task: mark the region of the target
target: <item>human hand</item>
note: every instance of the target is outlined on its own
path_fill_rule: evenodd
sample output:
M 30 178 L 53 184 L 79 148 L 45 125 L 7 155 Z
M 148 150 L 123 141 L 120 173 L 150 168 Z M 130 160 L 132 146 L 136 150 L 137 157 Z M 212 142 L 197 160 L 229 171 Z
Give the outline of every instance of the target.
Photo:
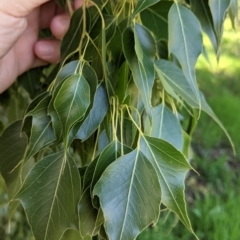
M 59 9 L 54 0 L 0 0 L 0 93 L 7 89 L 15 80 L 19 75 L 32 68 L 45 65 L 49 63 L 57 63 L 60 58 L 60 40 L 64 35 L 69 27 L 70 19 L 68 14 Z M 55 39 L 43 39 L 39 40 L 38 37 L 40 29 L 48 28 L 48 26 L 55 37 Z M 77 8 L 81 6 L 84 0 L 76 0 L 73 7 Z

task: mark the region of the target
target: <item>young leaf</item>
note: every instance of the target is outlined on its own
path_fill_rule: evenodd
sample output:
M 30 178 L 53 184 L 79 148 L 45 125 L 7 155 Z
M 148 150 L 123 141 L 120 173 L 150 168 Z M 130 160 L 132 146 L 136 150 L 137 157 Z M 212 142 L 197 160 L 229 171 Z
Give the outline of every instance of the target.
M 101 123 L 105 116 L 107 112 L 109 106 L 108 105 L 108 101 L 107 94 L 105 88 L 101 85 L 98 86 L 94 99 L 93 106 L 88 115 L 81 126 L 76 136 L 77 139 L 82 139 L 80 140 L 84 141 L 90 137 L 92 133 L 96 130 Z
M 69 132 L 75 123 L 79 121 L 83 117 L 87 110 L 90 104 L 90 88 L 88 83 L 82 75 L 78 74 L 71 76 L 66 80 L 65 80 L 57 94 L 57 95 L 54 101 L 54 107 L 58 115 L 60 120 L 63 127 L 64 137 L 66 139 Z
M 187 214 L 186 205 L 184 194 L 184 180 L 187 172 L 191 167 L 185 158 L 183 154 L 176 149 L 171 145 L 163 140 L 150 137 L 146 136 L 142 136 L 140 143 L 141 151 L 146 157 L 152 163 L 155 168 L 157 172 L 162 192 L 162 203 L 171 210 L 177 214 L 180 219 L 189 230 L 189 231 L 193 233 L 190 221 Z
M 173 3 L 173 2 L 164 1 L 160 1 L 160 2 L 148 8 L 141 12 L 141 19 L 144 26 L 154 34 L 156 41 L 158 41 L 161 39 L 168 39 L 168 13 Z
M 195 94 L 198 98 L 199 106 L 200 104 L 198 86 L 197 86 L 195 74 L 195 65 L 198 57 L 202 51 L 202 41 L 201 28 L 199 22 L 193 13 L 189 10 L 178 3 L 174 3 L 171 8 L 169 12 L 168 20 L 169 24 L 169 52 L 172 53 L 176 57 L 180 64 L 187 79 Z
M 154 168 L 142 153 L 137 150 L 135 150 L 130 153 L 121 157 L 110 165 L 105 171 L 100 179 L 94 187 L 93 194 L 99 196 L 101 205 L 104 215 L 106 232 L 111 240 L 133 240 L 141 231 L 152 223 L 156 223 L 158 219 L 160 211 L 161 191 L 158 180 L 157 174 Z
M 213 23 L 212 15 L 209 7 L 208 0 L 191 0 L 191 9 L 193 12 L 197 17 L 201 24 L 202 29 L 208 36 L 213 46 L 216 53 L 218 52 L 219 45 L 218 44 L 217 38 Z
M 163 139 L 171 144 L 180 151 L 182 151 L 183 147 L 183 140 L 182 131 L 180 123 L 175 114 L 163 103 L 164 104 L 159 105 L 153 109 L 153 114 L 152 127 L 151 136 L 157 138 Z
M 209 5 L 212 15 L 214 28 L 216 33 L 217 38 L 218 46 L 222 43 L 221 42 L 223 31 L 223 25 L 226 14 L 231 0 L 209 0 Z
M 27 113 L 26 117 L 32 116 L 32 121 L 31 134 L 29 139 L 28 148 L 26 154 L 25 160 L 27 161 L 30 157 L 34 155 L 39 151 L 51 145 L 56 139 L 51 123 L 51 118 L 47 115 L 47 111 L 48 105 L 51 99 L 50 95 L 42 99 L 35 108 Z
M 59 240 L 65 231 L 69 228 L 78 229 L 77 208 L 77 204 L 80 198 L 80 192 L 81 188 L 80 183 L 80 179 L 77 167 L 70 155 L 62 152 L 56 153 L 46 157 L 37 163 L 27 176 L 23 186 L 22 187 L 16 198 L 20 200 L 26 212 L 28 220 L 36 240 L 45 240 L 49 239 L 54 240 Z

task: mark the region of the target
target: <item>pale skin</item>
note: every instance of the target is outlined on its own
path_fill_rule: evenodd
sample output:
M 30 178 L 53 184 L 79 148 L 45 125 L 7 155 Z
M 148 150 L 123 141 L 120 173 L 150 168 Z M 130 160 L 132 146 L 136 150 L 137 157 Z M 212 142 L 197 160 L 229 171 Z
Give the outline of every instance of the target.
M 62 10 L 58 8 L 54 0 L 0 0 L 0 94 L 13 84 L 17 77 L 28 70 L 32 68 L 45 65 L 51 63 L 57 63 L 60 58 L 60 42 L 67 31 L 70 23 L 70 16 Z M 56 37 L 53 39 L 38 39 L 39 30 L 49 27 L 52 33 Z M 74 7 L 76 9 L 82 6 L 84 0 L 75 0 Z

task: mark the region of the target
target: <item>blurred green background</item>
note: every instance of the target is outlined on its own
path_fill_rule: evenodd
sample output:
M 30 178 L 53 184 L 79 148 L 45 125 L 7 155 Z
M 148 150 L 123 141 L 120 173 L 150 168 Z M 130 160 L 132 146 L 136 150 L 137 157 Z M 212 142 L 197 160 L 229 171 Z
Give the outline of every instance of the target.
M 201 240 L 240 240 L 240 143 L 240 25 L 236 23 L 236 30 L 232 29 L 230 21 L 228 19 L 225 24 L 225 29 L 220 60 L 218 64 L 212 47 L 208 39 L 204 36 L 205 47 L 208 54 L 208 61 L 201 55 L 197 65 L 197 76 L 200 88 L 205 95 L 208 102 L 224 125 L 232 138 L 236 149 L 236 155 L 234 156 L 231 146 L 226 136 L 213 120 L 203 113 L 195 131 L 192 144 L 192 164 L 199 174 L 192 172 L 189 173 L 186 183 L 186 200 L 188 204 L 188 211 L 194 229 L 196 233 Z M 21 208 L 13 215 L 10 222 L 8 222 L 7 205 L 7 195 L 3 180 L 0 175 L 0 240 L 29 240 L 33 239 L 25 217 Z M 138 240 L 192 240 L 194 238 L 177 219 L 174 214 L 163 210 L 158 224 L 145 230 L 138 238 Z

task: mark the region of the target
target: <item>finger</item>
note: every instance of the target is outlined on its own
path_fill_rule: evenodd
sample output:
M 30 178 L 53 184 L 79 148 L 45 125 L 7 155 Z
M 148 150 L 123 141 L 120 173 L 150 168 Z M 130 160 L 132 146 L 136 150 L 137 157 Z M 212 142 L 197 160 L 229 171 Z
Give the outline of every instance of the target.
M 31 11 L 45 3 L 49 1 L 50 0 L 1 0 L 0 5 L 0 13 L 1 11 L 9 15 L 16 17 L 24 17 L 28 15 Z
M 9 51 L 19 38 L 25 30 L 27 26 L 27 20 L 23 18 L 20 19 L 12 17 L 0 11 L 0 59 Z
M 33 66 L 32 64 L 32 68 L 34 68 L 44 66 L 49 65 L 49 62 L 43 61 L 42 59 L 36 58 L 34 61 Z
M 70 19 L 69 15 L 65 14 L 61 14 L 53 18 L 50 25 L 50 29 L 53 35 L 58 39 L 62 39 L 63 37 L 66 33 L 69 27 L 70 23 Z
M 75 0 L 74 3 L 74 8 L 77 9 L 79 8 L 83 5 L 83 1 L 85 0 Z
M 50 63 L 55 63 L 59 62 L 60 58 L 60 41 L 56 40 L 40 40 L 35 44 L 34 49 L 34 51 L 36 56 L 43 61 Z
M 57 10 L 57 6 L 55 2 L 56 1 L 50 1 L 41 6 L 40 11 L 40 28 L 43 29 L 48 28 L 50 25 L 52 19 L 56 14 Z

